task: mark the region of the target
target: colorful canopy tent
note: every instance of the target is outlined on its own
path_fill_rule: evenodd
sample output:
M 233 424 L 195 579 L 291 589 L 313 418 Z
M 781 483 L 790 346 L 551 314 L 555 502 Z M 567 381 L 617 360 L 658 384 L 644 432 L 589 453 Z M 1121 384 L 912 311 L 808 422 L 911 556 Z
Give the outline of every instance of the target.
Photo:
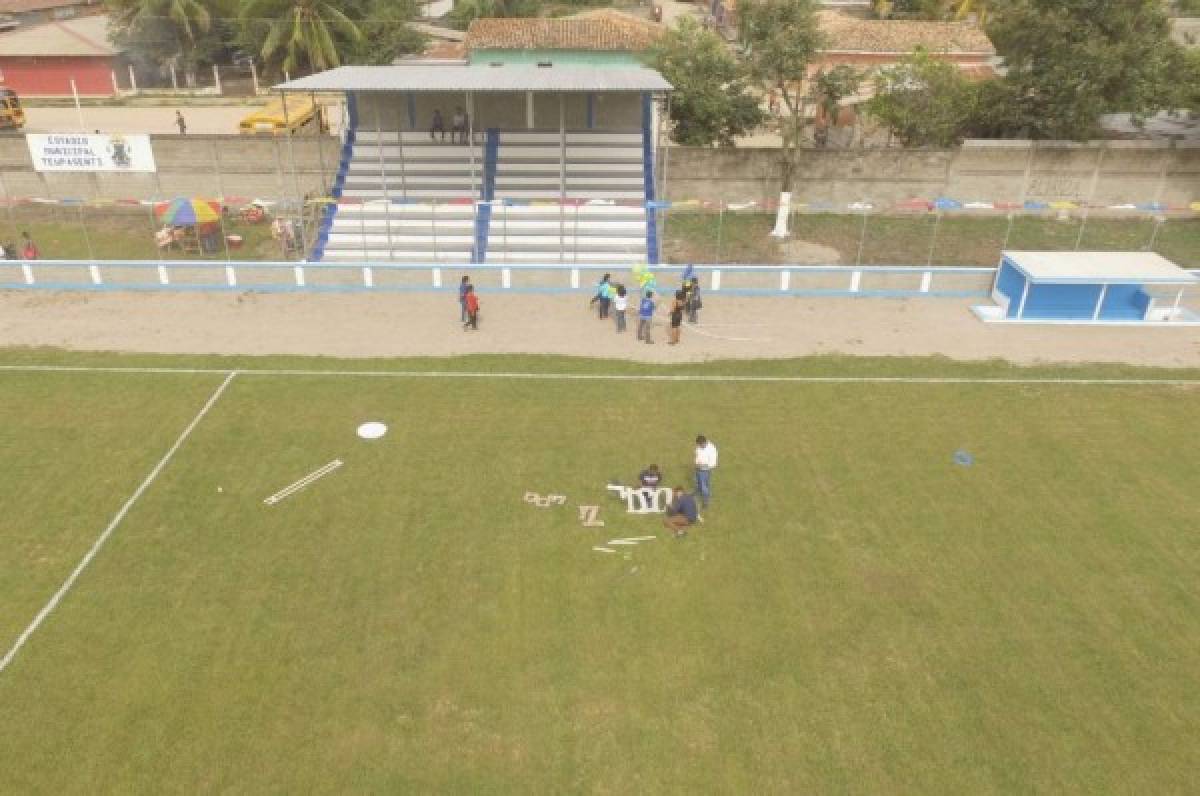
M 154 208 L 155 214 L 162 223 L 177 226 L 193 226 L 197 224 L 214 223 L 220 220 L 221 209 L 218 202 L 209 200 L 178 198 L 169 201 L 156 204 Z
M 996 306 L 978 306 L 973 309 L 982 320 L 994 322 L 1086 323 L 1113 324 L 1200 324 L 1200 317 L 1180 304 L 1187 287 L 1200 287 L 1200 279 L 1154 252 L 1047 252 L 1005 251 L 993 283 L 992 296 Z

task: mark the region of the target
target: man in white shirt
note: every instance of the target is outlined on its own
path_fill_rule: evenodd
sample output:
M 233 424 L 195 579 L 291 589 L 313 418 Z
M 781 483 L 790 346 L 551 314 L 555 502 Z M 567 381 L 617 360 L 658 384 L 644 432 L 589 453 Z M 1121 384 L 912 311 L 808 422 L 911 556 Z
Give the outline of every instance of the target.
M 708 507 L 711 494 L 711 471 L 717 467 L 718 459 L 717 447 L 702 435 L 696 438 L 696 444 L 694 461 L 695 467 L 695 476 L 697 492 L 704 508 Z

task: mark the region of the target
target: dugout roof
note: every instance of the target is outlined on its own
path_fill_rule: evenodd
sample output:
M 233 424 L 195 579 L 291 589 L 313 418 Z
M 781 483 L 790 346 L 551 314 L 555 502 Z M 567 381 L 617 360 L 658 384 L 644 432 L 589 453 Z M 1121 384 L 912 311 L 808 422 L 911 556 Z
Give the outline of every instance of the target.
M 1102 284 L 1107 283 L 1144 284 L 1151 283 L 1189 285 L 1198 282 L 1192 274 L 1158 254 L 1151 252 L 1118 252 L 1114 251 L 1092 252 L 1005 251 L 1002 256 L 1028 276 L 1032 282 Z

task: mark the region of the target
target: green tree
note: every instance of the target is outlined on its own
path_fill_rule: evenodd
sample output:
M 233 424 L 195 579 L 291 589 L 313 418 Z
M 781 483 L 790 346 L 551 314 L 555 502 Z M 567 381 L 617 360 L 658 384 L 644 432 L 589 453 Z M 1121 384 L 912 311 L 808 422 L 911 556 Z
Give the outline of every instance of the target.
M 814 0 L 748 0 L 739 8 L 739 30 L 748 74 L 767 93 L 776 92 L 786 112 L 780 126 L 782 141 L 780 160 L 781 195 L 774 228 L 771 234 L 777 237 L 787 237 L 792 186 L 807 116 L 805 90 L 809 65 L 823 44 L 823 36 L 819 28 Z
M 138 60 L 161 68 L 174 61 L 183 69 L 187 85 L 192 86 L 196 83 L 196 67 L 205 54 L 217 46 L 208 35 L 213 26 L 213 17 L 210 3 L 205 0 L 108 0 L 107 7 L 110 14 L 111 36 L 115 44 L 127 48 Z
M 670 106 L 673 139 L 682 145 L 734 147 L 734 139 L 763 123 L 764 115 L 756 98 L 747 93 L 746 75 L 737 60 L 719 36 L 701 27 L 694 19 L 683 17 L 677 27 L 668 31 L 651 54 L 653 65 L 674 86 Z
M 974 109 L 975 90 L 954 64 L 933 57 L 926 51 L 919 49 L 894 66 L 881 70 L 875 80 L 875 95 L 866 105 L 867 111 L 884 125 L 905 145 L 917 147 L 928 146 L 946 148 L 958 145 Z
M 813 94 L 829 126 L 836 124 L 842 100 L 855 94 L 862 82 L 864 76 L 848 64 L 839 64 L 828 70 L 820 70 L 813 79 Z M 817 135 L 818 146 L 824 146 L 827 140 L 825 135 Z
M 1013 102 L 1007 109 L 1003 133 L 1037 138 L 1085 140 L 1096 133 L 1100 114 L 1125 111 L 1139 118 L 1169 106 L 1177 90 L 1173 72 L 1179 65 L 1179 47 L 1169 39 L 1169 24 L 1161 0 L 1126 0 L 1100 3 L 1089 0 L 1007 0 L 992 11 L 988 32 L 1006 64 L 1005 82 Z
M 344 50 L 345 56 L 343 60 L 348 63 L 385 65 L 401 56 L 422 51 L 426 37 L 412 28 L 409 24 L 418 14 L 419 9 L 414 0 L 374 0 L 364 6 L 357 25 L 362 34 L 360 39 L 348 43 Z
M 538 16 L 542 6 L 538 0 L 457 0 L 447 18 L 454 27 L 465 30 L 475 18 L 524 18 Z
M 254 49 L 268 70 L 293 74 L 305 71 L 319 71 L 342 65 L 340 51 L 362 40 L 363 34 L 351 17 L 329 0 L 250 0 L 242 6 L 241 16 Z

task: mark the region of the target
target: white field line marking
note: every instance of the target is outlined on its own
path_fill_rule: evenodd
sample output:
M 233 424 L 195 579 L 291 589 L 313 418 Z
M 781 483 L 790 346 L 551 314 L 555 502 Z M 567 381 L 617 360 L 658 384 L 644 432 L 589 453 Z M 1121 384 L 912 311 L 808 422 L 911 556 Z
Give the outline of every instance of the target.
M 640 536 L 638 537 L 631 537 L 622 539 L 612 540 L 607 544 L 620 543 L 637 543 L 643 541 L 654 540 L 658 538 L 655 536 Z
M 339 459 L 335 459 L 263 500 L 266 505 L 273 505 L 286 498 L 300 491 L 317 480 L 333 472 L 342 466 L 343 462 Z
M 591 549 L 597 552 L 602 552 L 608 554 L 613 554 L 618 552 L 609 548 L 601 546 L 596 546 Z
M 755 338 L 726 336 L 708 332 L 696 326 L 688 327 L 690 333 L 694 333 L 703 336 L 715 339 L 734 342 L 765 342 L 771 338 Z
M 888 376 L 766 376 L 703 374 L 607 374 L 449 371 L 349 371 L 289 369 L 237 369 L 239 376 L 310 377 L 371 377 L 493 379 L 562 381 L 628 381 L 746 383 L 845 384 L 1012 385 L 1033 385 L 1200 386 L 1200 379 L 1152 378 L 924 377 Z M 0 372 L 76 372 L 154 374 L 226 374 L 231 371 L 221 369 L 148 367 L 104 367 L 37 365 L 0 365 Z
M 636 546 L 638 542 L 625 539 L 614 539 L 606 542 L 605 545 L 632 546 Z
M 119 525 L 132 507 L 155 480 L 189 436 L 216 403 L 238 372 L 229 370 L 224 380 L 178 437 L 173 444 L 123 505 L 60 587 L 29 624 L 0 661 L 0 674 L 6 669 L 33 634 L 55 609 Z

